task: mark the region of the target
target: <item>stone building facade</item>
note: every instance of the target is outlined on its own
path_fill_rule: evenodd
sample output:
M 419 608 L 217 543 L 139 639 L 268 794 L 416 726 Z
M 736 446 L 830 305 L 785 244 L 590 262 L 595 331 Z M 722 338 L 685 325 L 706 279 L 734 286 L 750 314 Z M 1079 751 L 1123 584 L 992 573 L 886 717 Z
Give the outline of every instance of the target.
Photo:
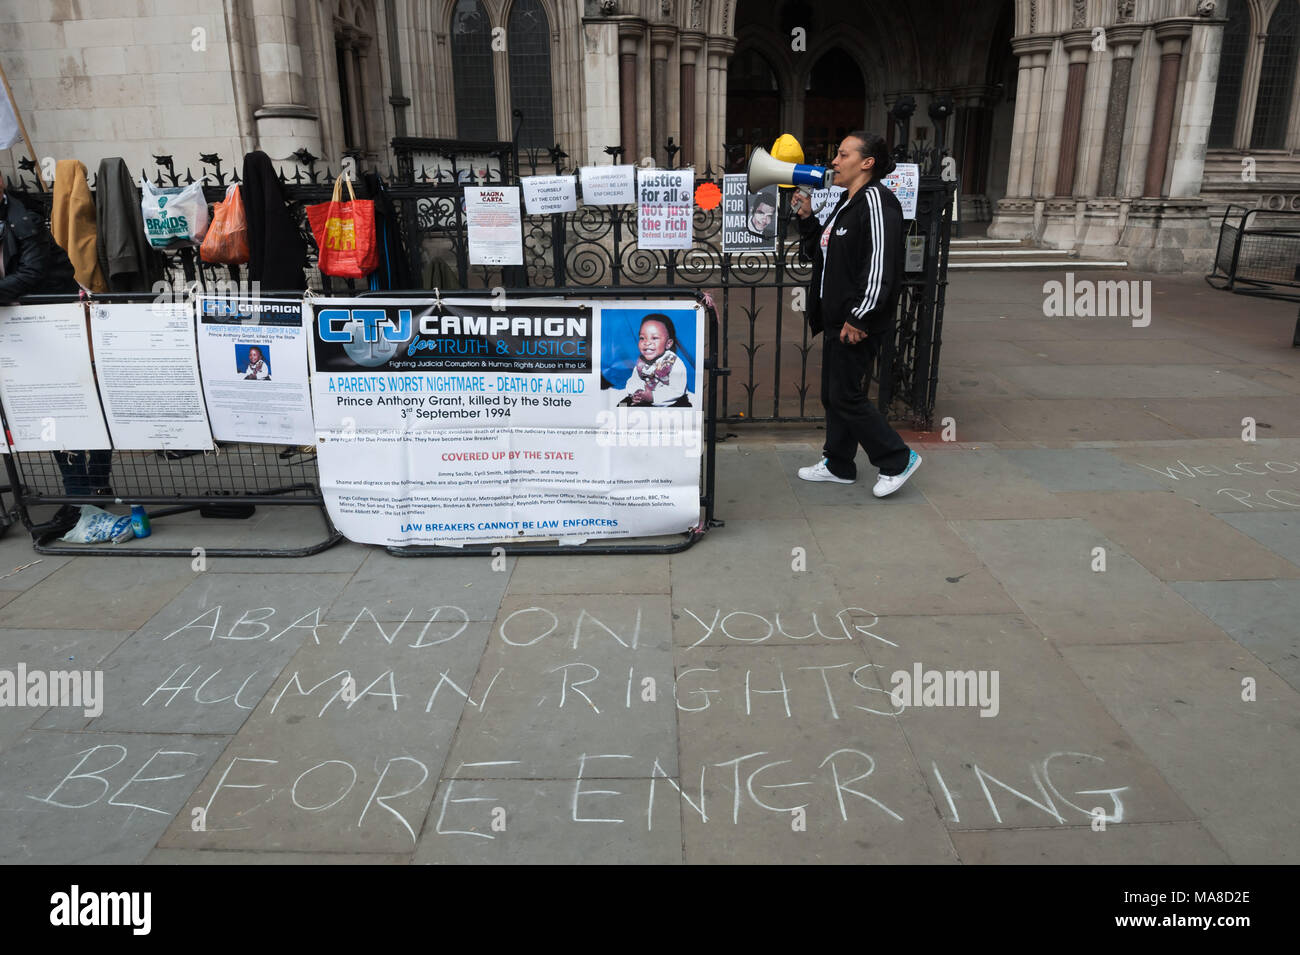
M 990 234 L 1128 259 L 1141 269 L 1204 268 L 1227 203 L 1300 210 L 1299 0 L 840 0 L 215 0 L 6 0 L 0 7 L 0 56 L 41 158 L 79 158 L 92 168 L 105 155 L 122 155 L 134 169 L 154 169 L 153 156 L 167 154 L 197 171 L 199 155 L 215 153 L 232 162 L 256 147 L 283 161 L 304 148 L 336 169 L 343 154 L 386 169 L 394 136 L 486 141 L 518 139 L 522 149 L 562 146 L 569 165 L 611 161 L 605 147 L 622 146 L 624 159 L 724 170 L 742 167 L 748 150 L 790 130 L 800 137 L 811 162 L 827 156 L 844 132 L 864 126 L 911 150 L 940 146 L 957 161 L 963 221 L 986 221 Z M 890 113 L 909 100 L 916 108 L 900 125 Z M 13 175 L 14 157 L 0 156 L 0 171 Z

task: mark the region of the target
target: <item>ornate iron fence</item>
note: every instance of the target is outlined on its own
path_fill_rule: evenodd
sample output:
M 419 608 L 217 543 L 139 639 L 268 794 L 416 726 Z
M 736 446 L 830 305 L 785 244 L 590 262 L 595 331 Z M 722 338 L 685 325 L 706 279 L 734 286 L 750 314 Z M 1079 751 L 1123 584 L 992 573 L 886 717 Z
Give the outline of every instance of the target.
M 523 217 L 524 266 L 500 268 L 470 265 L 462 196 L 463 185 L 514 184 L 520 175 L 573 172 L 562 149 L 525 150 L 522 155 L 509 143 L 462 143 L 408 138 L 392 142 L 397 167 L 358 189 L 358 195 L 373 198 L 377 188 L 391 201 L 414 288 L 615 287 L 689 286 L 711 293 L 720 311 L 722 368 L 740 360 L 743 371 L 734 390 L 724 377 L 719 414 L 725 420 L 819 420 L 822 415 L 817 391 L 819 350 L 814 349 L 794 295 L 810 281 L 810 265 L 802 259 L 786 202 L 778 220 L 778 252 L 724 253 L 721 246 L 721 209 L 694 209 L 694 246 L 684 251 L 647 250 L 638 245 L 635 206 L 580 206 L 572 213 Z M 900 300 L 896 337 L 884 346 L 875 375 L 879 408 L 924 430 L 931 426 L 936 393 L 954 184 L 927 174 L 922 179 L 916 220 L 909 225 L 911 236 L 924 240 L 919 269 L 908 272 Z M 278 171 L 289 205 L 309 250 L 308 286 L 317 291 L 357 291 L 372 285 L 323 277 L 315 267 L 316 249 L 306 219 L 305 206 L 329 199 L 336 172 L 305 150 L 298 151 L 293 165 Z M 174 290 L 196 282 L 208 291 L 244 282 L 240 268 L 203 264 L 192 249 L 167 254 L 167 287 Z M 223 199 L 226 186 L 240 179 L 216 154 L 201 154 L 199 178 L 208 177 L 203 191 L 211 203 Z M 31 160 L 22 160 L 18 181 L 7 185 L 23 202 L 49 213 L 51 195 L 38 190 Z M 160 156 L 153 181 L 162 187 L 196 182 L 190 167 L 178 173 L 172 156 Z M 925 173 L 936 172 L 941 154 L 919 155 Z M 721 175 L 706 167 L 696 179 L 721 185 Z M 607 150 L 617 162 L 619 149 Z

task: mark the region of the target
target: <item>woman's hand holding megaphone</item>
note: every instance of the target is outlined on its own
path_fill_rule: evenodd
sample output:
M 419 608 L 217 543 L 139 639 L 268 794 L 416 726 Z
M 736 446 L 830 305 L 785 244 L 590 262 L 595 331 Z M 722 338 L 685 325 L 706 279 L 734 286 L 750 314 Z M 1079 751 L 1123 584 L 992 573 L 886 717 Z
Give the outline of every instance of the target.
M 808 193 L 801 189 L 796 189 L 791 198 L 791 206 L 793 211 L 802 219 L 809 218 L 812 214 L 812 208 L 811 197 Z

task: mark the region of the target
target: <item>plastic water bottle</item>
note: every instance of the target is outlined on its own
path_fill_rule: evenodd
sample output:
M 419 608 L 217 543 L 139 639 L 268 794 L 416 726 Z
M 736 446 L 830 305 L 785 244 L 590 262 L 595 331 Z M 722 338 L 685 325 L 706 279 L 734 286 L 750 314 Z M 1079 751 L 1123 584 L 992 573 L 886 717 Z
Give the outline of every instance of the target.
M 142 505 L 137 504 L 131 506 L 131 523 L 132 529 L 136 538 L 144 538 L 151 535 L 151 524 L 147 513 Z

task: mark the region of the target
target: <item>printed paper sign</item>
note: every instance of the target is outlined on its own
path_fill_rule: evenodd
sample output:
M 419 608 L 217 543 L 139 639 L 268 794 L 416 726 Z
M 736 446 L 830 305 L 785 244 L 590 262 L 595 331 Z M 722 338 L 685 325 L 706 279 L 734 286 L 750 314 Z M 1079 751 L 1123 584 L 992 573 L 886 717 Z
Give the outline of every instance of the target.
M 650 170 L 639 170 L 637 179 L 638 223 L 638 246 L 644 249 L 691 249 L 693 242 L 693 170 Z
M 194 313 L 191 304 L 117 303 L 91 305 L 91 331 L 95 363 L 104 409 L 114 447 L 120 450 L 209 450 L 214 447 L 201 389 L 195 342 Z
M 584 205 L 613 205 L 630 204 L 636 201 L 635 192 L 635 167 L 631 165 L 620 165 L 616 166 L 583 166 L 580 171 Z
M 469 263 L 483 265 L 522 265 L 523 261 L 519 187 L 495 187 L 465 187 L 465 197 Z
M 0 307 L 0 398 L 3 402 L 15 451 L 70 450 L 99 450 L 111 448 L 91 365 L 84 306 L 78 302 L 62 304 L 34 305 Z
M 825 226 L 844 192 L 844 187 L 836 186 L 811 190 L 811 197 L 812 209 L 822 226 Z
M 702 405 L 703 311 L 690 301 L 522 301 L 502 309 L 483 299 L 375 299 L 314 299 L 313 391 L 322 492 L 333 523 L 351 540 L 384 545 L 467 543 L 525 539 L 611 538 L 682 533 L 699 523 Z
M 724 252 L 766 251 L 775 253 L 779 194 L 777 185 L 767 186 L 754 195 L 748 192 L 746 174 L 724 175 L 722 207 L 722 247 Z
M 573 175 L 557 176 L 525 177 L 521 179 L 527 215 L 553 214 L 576 211 L 576 179 Z
M 218 440 L 307 446 L 316 442 L 310 402 L 307 342 L 301 299 L 236 299 L 206 296 L 198 298 L 198 348 L 204 393 L 214 436 Z
M 917 203 L 920 178 L 919 165 L 911 163 L 899 163 L 893 172 L 883 180 L 886 186 L 891 189 L 899 200 L 903 210 L 904 220 L 916 219 Z

